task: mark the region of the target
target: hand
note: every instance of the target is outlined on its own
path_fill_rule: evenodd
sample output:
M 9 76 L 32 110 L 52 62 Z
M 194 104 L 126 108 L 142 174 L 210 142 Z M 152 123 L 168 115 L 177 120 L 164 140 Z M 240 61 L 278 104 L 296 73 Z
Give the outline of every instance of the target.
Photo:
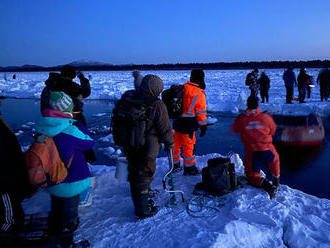
M 77 71 L 76 75 L 78 78 L 82 78 L 80 77 L 84 78 L 84 76 L 82 72 L 78 71 Z
M 200 126 L 200 133 L 199 137 L 201 137 L 205 136 L 207 129 L 207 125 L 204 125 Z

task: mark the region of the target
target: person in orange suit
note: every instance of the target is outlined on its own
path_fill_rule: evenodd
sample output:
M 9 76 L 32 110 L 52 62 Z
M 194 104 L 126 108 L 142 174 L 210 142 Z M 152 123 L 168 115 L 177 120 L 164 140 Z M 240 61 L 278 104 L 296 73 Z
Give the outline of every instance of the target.
M 245 173 L 249 183 L 254 186 L 260 187 L 267 191 L 271 199 L 275 197 L 279 186 L 280 168 L 279 156 L 272 142 L 272 137 L 276 131 L 276 126 L 271 116 L 266 113 L 261 113 L 258 107 L 258 98 L 256 97 L 250 96 L 247 101 L 247 110 L 236 118 L 233 125 L 233 131 L 241 134 L 241 139 L 245 149 Z M 272 183 L 267 179 L 261 177 L 260 170 L 262 170 L 268 174 L 268 178 L 272 175 Z M 271 172 L 267 173 L 267 170 Z
M 202 137 L 206 134 L 207 124 L 206 96 L 204 90 L 206 86 L 204 79 L 205 75 L 203 70 L 192 70 L 191 72 L 190 81 L 184 84 L 183 99 L 183 112 L 180 118 L 174 120 L 173 126 L 175 131 L 174 134 L 174 148 L 173 152 L 174 170 L 176 171 L 180 170 L 181 148 L 183 152 L 182 154 L 183 160 L 184 175 L 196 175 L 200 173 L 196 166 L 196 160 L 194 152 L 194 147 L 196 140 L 195 131 L 199 129 L 201 130 L 200 137 Z

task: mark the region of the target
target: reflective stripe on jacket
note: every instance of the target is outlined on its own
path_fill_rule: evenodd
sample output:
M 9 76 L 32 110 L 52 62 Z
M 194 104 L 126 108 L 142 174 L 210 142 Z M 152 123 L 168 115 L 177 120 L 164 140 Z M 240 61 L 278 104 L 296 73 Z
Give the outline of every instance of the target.
M 199 125 L 205 125 L 207 124 L 207 120 L 206 113 L 207 115 L 206 104 L 206 98 L 204 90 L 201 89 L 198 84 L 190 82 L 188 82 L 184 84 L 183 105 L 183 112 L 182 117 L 196 117 L 196 121 L 197 121 Z

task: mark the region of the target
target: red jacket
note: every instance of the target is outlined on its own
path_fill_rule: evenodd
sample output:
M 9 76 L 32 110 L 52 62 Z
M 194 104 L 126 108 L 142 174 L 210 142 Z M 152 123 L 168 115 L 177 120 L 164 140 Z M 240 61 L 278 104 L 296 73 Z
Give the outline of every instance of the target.
M 265 113 L 260 113 L 260 108 L 251 110 L 247 110 L 245 113 L 238 116 L 234 122 L 233 127 L 234 132 L 241 133 L 241 139 L 246 149 L 250 151 L 263 151 L 272 149 L 273 145 L 272 144 L 272 137 L 275 133 L 276 129 L 276 126 L 271 116 Z

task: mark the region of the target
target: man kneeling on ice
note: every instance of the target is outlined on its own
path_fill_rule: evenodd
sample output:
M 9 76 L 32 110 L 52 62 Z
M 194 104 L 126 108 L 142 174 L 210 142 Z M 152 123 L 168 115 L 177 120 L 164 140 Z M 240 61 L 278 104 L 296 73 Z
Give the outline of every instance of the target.
M 241 134 L 241 139 L 244 145 L 245 151 L 245 173 L 249 183 L 254 186 L 260 187 L 267 191 L 271 199 L 275 197 L 279 185 L 280 171 L 279 156 L 272 142 L 272 136 L 275 134 L 276 126 L 271 116 L 266 113 L 261 113 L 258 107 L 258 98 L 256 97 L 250 96 L 247 101 L 247 108 L 246 112 L 238 116 L 234 122 L 233 127 L 233 131 Z M 272 184 L 266 178 L 262 178 L 260 174 L 261 169 L 264 171 L 270 171 L 272 178 Z M 269 173 L 266 177 L 270 177 Z

